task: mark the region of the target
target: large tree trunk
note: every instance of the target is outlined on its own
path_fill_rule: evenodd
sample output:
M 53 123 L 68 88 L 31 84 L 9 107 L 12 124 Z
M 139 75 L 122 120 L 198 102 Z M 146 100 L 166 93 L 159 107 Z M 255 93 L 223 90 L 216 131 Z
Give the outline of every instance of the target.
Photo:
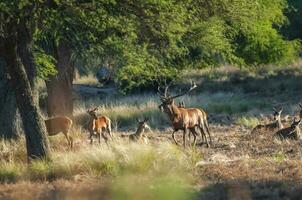
M 66 115 L 72 117 L 73 110 L 72 87 L 73 78 L 74 70 L 74 66 L 71 61 L 71 57 L 72 53 L 71 48 L 66 41 L 61 40 L 58 46 L 56 50 L 55 48 L 55 53 L 54 57 L 57 59 L 57 63 L 56 67 L 58 73 L 54 76 L 50 77 L 46 82 L 47 91 L 48 95 L 47 109 L 49 117 L 50 116 Z
M 27 27 L 25 23 L 21 23 L 19 27 L 18 33 L 17 44 L 17 51 L 19 56 L 20 56 L 22 64 L 23 64 L 31 86 L 32 91 L 34 96 L 35 102 L 39 105 L 38 103 L 39 97 L 38 91 L 36 87 L 37 85 L 37 79 L 38 79 L 37 75 L 37 71 L 35 67 L 33 51 L 32 49 L 33 43 L 33 39 L 31 30 Z
M 0 60 L 0 112 L 0 136 L 1 138 L 10 139 L 15 139 L 20 135 L 19 131 L 21 130 L 21 128 L 17 126 L 20 125 L 19 120 L 17 120 L 17 108 L 15 96 L 15 88 L 14 88 L 6 71 L 4 62 L 1 57 Z
M 12 29 L 10 37 L 5 39 L 4 43 L 5 51 L 5 58 L 7 69 L 11 78 L 11 80 L 15 88 L 16 100 L 20 114 L 22 119 L 26 140 L 27 154 L 29 159 L 46 158 L 49 156 L 49 152 L 48 139 L 46 135 L 45 125 L 39 113 L 38 107 L 35 103 L 30 83 L 26 71 L 22 62 L 18 54 L 17 47 L 17 36 Z

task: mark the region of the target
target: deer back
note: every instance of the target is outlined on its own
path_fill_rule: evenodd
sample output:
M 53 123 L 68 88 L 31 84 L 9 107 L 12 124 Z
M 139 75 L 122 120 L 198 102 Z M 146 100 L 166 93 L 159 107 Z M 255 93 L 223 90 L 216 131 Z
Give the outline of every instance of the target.
M 196 126 L 196 125 L 200 125 L 200 124 L 204 117 L 204 113 L 200 110 L 196 108 L 178 108 L 179 111 L 177 117 L 174 119 L 173 124 L 174 127 L 179 129 L 188 128 L 192 128 Z
M 48 135 L 55 135 L 61 132 L 68 132 L 72 124 L 72 120 L 70 118 L 63 116 L 61 117 L 56 117 L 45 120 L 46 130 L 47 128 Z
M 110 122 L 111 123 L 109 118 L 104 116 L 100 116 L 102 117 L 98 117 L 97 119 L 91 119 L 91 121 L 89 127 L 90 130 L 94 130 L 95 131 L 101 129 L 106 129 L 110 126 Z

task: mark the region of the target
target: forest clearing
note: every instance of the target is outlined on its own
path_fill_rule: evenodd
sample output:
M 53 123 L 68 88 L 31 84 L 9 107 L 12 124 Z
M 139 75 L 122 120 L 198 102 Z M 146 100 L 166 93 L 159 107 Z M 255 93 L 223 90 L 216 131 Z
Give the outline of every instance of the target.
M 197 146 L 184 149 L 182 145 L 176 146 L 171 137 L 172 130 L 168 118 L 158 109 L 159 99 L 156 94 L 148 93 L 127 96 L 92 97 L 84 101 L 76 101 L 74 118 L 75 123 L 70 132 L 74 142 L 74 146 L 71 151 L 63 134 L 49 137 L 52 154 L 52 162 L 44 161 L 35 161 L 27 167 L 26 162 L 24 139 L 14 142 L 1 141 L 1 163 L 0 176 L 1 184 L 0 195 L 2 199 L 66 199 L 100 199 L 209 199 L 269 199 L 299 198 L 301 190 L 301 140 L 295 141 L 290 140 L 282 141 L 273 138 L 271 134 L 258 135 L 254 138 L 250 133 L 255 125 L 272 121 L 273 106 L 282 106 L 284 110 L 282 116 L 282 123 L 286 126 L 290 125 L 294 116 L 298 116 L 300 109 L 298 105 L 301 95 L 301 87 L 295 87 L 297 81 L 301 81 L 301 69 L 299 65 L 294 67 L 282 68 L 269 72 L 271 68 L 248 74 L 233 67 L 223 67 L 210 71 L 188 72 L 182 84 L 189 86 L 188 80 L 192 80 L 201 85 L 191 94 L 183 97 L 176 101 L 184 101 L 187 107 L 201 107 L 210 113 L 209 120 L 209 125 L 213 140 L 213 145 L 209 148 L 201 144 L 201 137 L 197 138 Z M 85 110 L 95 106 L 99 106 L 98 114 L 107 116 L 112 120 L 114 141 L 110 141 L 107 147 L 103 139 L 99 145 L 96 139 L 91 147 L 86 123 L 89 117 Z M 134 133 L 137 127 L 137 120 L 148 116 L 151 129 L 144 132 L 145 139 L 138 142 L 132 142 L 120 136 Z M 241 77 L 242 89 L 230 79 L 224 80 L 225 76 L 232 77 Z M 202 84 L 209 74 L 218 74 L 207 84 Z M 176 135 L 176 140 L 182 144 L 182 134 L 180 130 Z M 266 90 L 262 91 L 258 89 L 261 84 L 267 85 Z M 224 82 L 221 88 L 214 87 L 218 82 Z M 288 88 L 286 94 L 282 94 L 283 87 Z M 253 77 L 258 81 L 245 81 Z M 211 94 L 213 87 L 216 92 Z M 268 76 L 264 74 L 273 74 Z

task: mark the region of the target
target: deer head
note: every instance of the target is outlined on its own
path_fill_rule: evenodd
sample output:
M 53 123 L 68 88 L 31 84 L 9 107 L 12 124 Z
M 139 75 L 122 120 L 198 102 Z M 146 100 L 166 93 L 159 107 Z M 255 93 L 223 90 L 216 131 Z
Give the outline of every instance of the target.
M 149 118 L 144 118 L 142 121 L 138 119 L 137 120 L 139 129 L 147 129 L 151 130 L 151 129 L 147 123 L 147 120 L 148 122 Z
M 273 108 L 273 112 L 274 110 L 273 116 L 274 120 L 279 120 L 281 118 L 281 114 L 283 110 L 283 108 L 282 107 L 278 109 L 274 107 Z
M 163 93 L 160 89 L 159 87 L 158 89 L 158 93 L 157 93 L 160 98 L 161 102 L 163 102 L 159 105 L 159 109 L 163 112 L 172 113 L 172 107 L 174 104 L 174 99 L 178 97 L 183 96 L 187 94 L 191 91 L 197 87 L 197 86 L 193 81 L 191 84 L 191 87 L 186 91 L 182 93 L 178 94 L 174 96 L 171 96 L 169 92 L 169 88 L 171 84 L 171 83 L 165 87 L 165 89 Z
M 294 128 L 300 125 L 301 123 L 301 119 L 297 121 L 296 122 L 296 118 L 294 118 L 294 120 L 292 124 L 291 125 L 292 128 Z
M 86 110 L 88 111 L 87 112 L 93 119 L 97 119 L 96 111 L 98 110 L 98 107 L 95 108 Z

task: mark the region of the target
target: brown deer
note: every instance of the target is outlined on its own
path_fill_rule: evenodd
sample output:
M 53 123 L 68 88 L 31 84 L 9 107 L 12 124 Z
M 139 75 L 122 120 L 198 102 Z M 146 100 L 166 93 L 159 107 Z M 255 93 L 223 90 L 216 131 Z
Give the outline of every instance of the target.
M 276 132 L 274 136 L 275 137 L 281 140 L 287 139 L 291 139 L 296 140 L 300 139 L 300 131 L 301 133 L 299 126 L 301 123 L 301 119 L 298 121 L 297 122 L 295 117 L 294 120 L 290 127 L 284 128 Z
M 260 124 L 253 128 L 251 132 L 252 135 L 262 133 L 273 133 L 283 128 L 283 125 L 281 121 L 281 114 L 283 110 L 281 107 L 278 111 L 274 106 L 273 108 L 273 116 L 274 122 L 267 124 L 263 124 L 265 125 Z
M 211 136 L 209 131 L 206 112 L 201 109 L 193 108 L 181 108 L 175 105 L 174 99 L 181 96 L 185 95 L 197 87 L 195 83 L 191 85 L 190 89 L 183 93 L 173 96 L 167 93 L 170 85 L 166 86 L 164 93 L 160 91 L 160 88 L 158 88 L 158 94 L 162 103 L 159 105 L 159 109 L 167 114 L 169 118 L 172 123 L 173 129 L 172 137 L 175 143 L 175 144 L 179 145 L 175 139 L 175 133 L 179 130 L 183 130 L 183 142 L 184 148 L 186 145 L 186 134 L 187 130 L 191 131 L 194 139 L 193 143 L 194 147 L 196 143 L 196 137 L 198 134 L 194 128 L 198 127 L 202 135 L 205 140 L 208 147 L 210 147 L 205 134 L 207 133 L 209 137 L 211 145 L 212 141 Z
M 106 145 L 108 140 L 107 136 L 104 135 L 104 131 L 107 131 L 111 139 L 113 140 L 112 134 L 111 131 L 111 121 L 108 117 L 104 116 L 99 117 L 96 115 L 96 111 L 98 110 L 97 106 L 96 108 L 87 110 L 87 113 L 91 116 L 91 120 L 90 120 L 88 125 L 88 129 L 90 133 L 90 143 L 93 144 L 93 136 L 96 135 L 98 136 L 98 140 L 100 144 L 100 137 L 102 136 L 106 143 Z
M 66 138 L 69 146 L 71 147 L 69 148 L 73 148 L 73 138 L 69 135 L 69 131 L 72 125 L 72 120 L 69 118 L 65 116 L 59 116 L 61 117 L 56 117 L 45 120 L 45 123 L 48 135 L 51 136 L 57 135 L 58 133 L 62 132 Z
M 130 135 L 122 135 L 122 137 L 129 137 L 130 142 L 131 141 L 135 141 L 133 142 L 139 141 L 141 140 L 146 129 L 152 130 L 151 129 L 148 125 L 147 123 L 148 119 L 149 118 L 145 118 L 145 119 L 141 121 L 137 120 L 138 124 L 138 128 L 137 128 L 136 132 Z

